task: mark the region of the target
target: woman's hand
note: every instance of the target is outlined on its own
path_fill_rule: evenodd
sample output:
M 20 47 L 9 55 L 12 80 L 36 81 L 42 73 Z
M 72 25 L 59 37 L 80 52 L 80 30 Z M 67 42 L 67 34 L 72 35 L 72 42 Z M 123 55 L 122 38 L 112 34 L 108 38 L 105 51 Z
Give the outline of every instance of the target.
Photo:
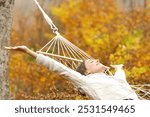
M 10 50 L 15 50 L 27 53 L 28 54 L 35 58 L 36 58 L 38 54 L 35 52 L 29 49 L 28 47 L 24 46 L 17 46 L 11 47 L 12 46 L 8 47 L 4 47 L 5 49 Z
M 5 49 L 10 50 L 15 50 L 25 52 L 27 52 L 28 48 L 25 46 L 13 46 L 15 47 L 10 46 L 8 47 L 4 47 Z

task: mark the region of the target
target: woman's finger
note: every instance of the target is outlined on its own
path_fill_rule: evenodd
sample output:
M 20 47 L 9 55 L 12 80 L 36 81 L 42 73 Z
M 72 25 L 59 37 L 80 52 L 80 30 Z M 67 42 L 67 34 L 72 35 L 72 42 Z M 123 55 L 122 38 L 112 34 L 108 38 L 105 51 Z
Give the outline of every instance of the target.
M 5 46 L 4 48 L 9 50 L 12 49 L 18 49 L 18 47 L 10 47 L 12 46 L 8 47 Z
M 4 49 L 10 49 L 12 47 L 6 47 L 5 45 Z

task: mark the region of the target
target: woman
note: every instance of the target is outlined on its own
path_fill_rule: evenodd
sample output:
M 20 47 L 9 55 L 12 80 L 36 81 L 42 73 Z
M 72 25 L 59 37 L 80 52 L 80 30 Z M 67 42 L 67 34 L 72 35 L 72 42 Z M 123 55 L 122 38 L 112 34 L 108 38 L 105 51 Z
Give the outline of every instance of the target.
M 16 46 L 14 47 L 5 47 L 5 49 L 12 50 L 16 50 L 24 52 L 30 55 L 36 59 L 37 63 L 38 63 L 46 67 L 51 71 L 57 72 L 59 74 L 65 76 L 65 78 L 69 80 L 78 88 L 83 90 L 87 95 L 96 100 L 100 99 L 105 100 L 137 100 L 138 98 L 136 94 L 131 88 L 129 84 L 127 83 L 125 74 L 121 67 L 124 65 L 113 65 L 112 68 L 113 66 L 116 70 L 116 72 L 114 76 L 111 76 L 107 75 L 104 73 L 105 71 L 108 67 L 102 64 L 97 60 L 94 59 L 94 60 L 89 59 L 84 61 L 77 69 L 77 71 L 75 71 L 58 62 L 51 58 L 47 56 L 40 54 L 37 53 L 31 50 L 25 46 Z

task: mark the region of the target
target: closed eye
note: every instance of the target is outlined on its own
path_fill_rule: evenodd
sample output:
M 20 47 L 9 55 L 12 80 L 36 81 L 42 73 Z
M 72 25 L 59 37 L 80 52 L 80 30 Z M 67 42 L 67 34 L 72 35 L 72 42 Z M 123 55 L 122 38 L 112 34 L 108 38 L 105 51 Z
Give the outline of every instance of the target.
M 93 60 L 89 60 L 90 63 L 93 63 Z

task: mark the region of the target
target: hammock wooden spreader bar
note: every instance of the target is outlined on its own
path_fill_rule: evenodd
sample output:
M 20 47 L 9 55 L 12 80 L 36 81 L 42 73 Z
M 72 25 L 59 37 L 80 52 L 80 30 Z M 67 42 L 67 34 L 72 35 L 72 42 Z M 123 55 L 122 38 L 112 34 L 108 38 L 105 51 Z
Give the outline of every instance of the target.
M 84 61 L 82 60 L 76 59 L 64 56 L 53 54 L 39 51 L 36 52 L 39 53 L 52 57 L 54 57 L 64 59 L 70 60 L 73 61 L 80 62 L 80 63 Z

